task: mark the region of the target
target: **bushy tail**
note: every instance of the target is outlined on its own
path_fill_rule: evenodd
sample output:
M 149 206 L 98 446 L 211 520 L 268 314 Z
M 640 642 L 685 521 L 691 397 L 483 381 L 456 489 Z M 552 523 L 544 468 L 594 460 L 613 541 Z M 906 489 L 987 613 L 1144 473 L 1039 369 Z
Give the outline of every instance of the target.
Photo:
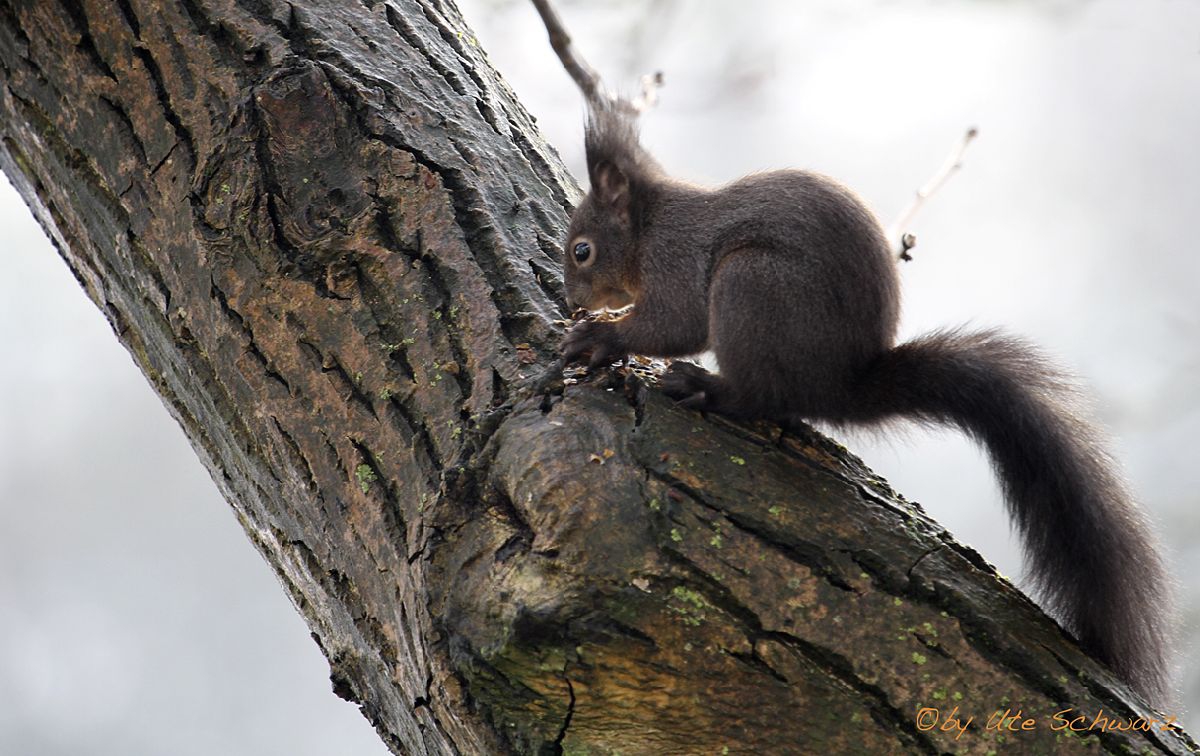
M 1009 512 L 1021 534 L 1029 572 L 1042 602 L 1093 656 L 1105 662 L 1151 702 L 1162 703 L 1167 691 L 1169 673 L 1164 655 L 1171 631 L 1170 586 L 1151 533 L 1107 455 L 1102 435 L 1072 407 L 1074 393 L 1068 381 L 1025 343 L 997 332 L 936 332 L 897 347 L 879 359 L 864 379 L 853 409 L 845 419 L 851 422 L 871 423 L 904 418 L 921 422 L 956 425 L 986 447 L 1002 484 Z

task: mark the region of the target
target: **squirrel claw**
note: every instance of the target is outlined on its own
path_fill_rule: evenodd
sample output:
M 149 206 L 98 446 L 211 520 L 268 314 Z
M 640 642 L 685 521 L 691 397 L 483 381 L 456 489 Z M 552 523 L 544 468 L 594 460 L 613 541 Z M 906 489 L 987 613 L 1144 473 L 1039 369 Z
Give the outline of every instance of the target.
M 675 400 L 678 405 L 690 409 L 702 410 L 710 404 L 707 390 L 711 374 L 699 366 L 686 362 L 674 362 L 659 380 L 659 385 L 667 396 Z
M 590 357 L 587 361 L 587 368 L 591 370 L 612 364 L 624 355 L 610 324 L 593 321 L 584 321 L 573 327 L 567 335 L 562 347 L 564 363 L 568 365 L 581 361 L 581 357 L 590 352 Z
M 706 392 L 700 391 L 676 400 L 676 405 L 688 409 L 703 411 L 707 409 L 708 405 L 708 398 Z
M 601 367 L 605 367 L 612 364 L 621 358 L 610 348 L 605 344 L 599 344 L 593 350 L 592 355 L 588 362 L 588 370 L 594 370 Z

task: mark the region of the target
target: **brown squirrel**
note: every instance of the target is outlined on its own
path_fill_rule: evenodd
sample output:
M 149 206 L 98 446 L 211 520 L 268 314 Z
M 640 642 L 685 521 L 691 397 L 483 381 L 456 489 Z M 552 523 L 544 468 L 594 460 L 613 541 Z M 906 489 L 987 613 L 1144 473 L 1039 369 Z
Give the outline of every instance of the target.
M 672 180 L 639 144 L 634 118 L 615 107 L 593 103 L 586 128 L 586 157 L 591 189 L 572 216 L 566 247 L 565 276 L 568 306 L 591 309 L 635 307 L 618 321 L 582 321 L 569 332 L 562 349 L 568 365 L 590 351 L 589 367 L 606 365 L 629 354 L 677 358 L 713 350 L 721 372 L 715 375 L 687 362 L 674 362 L 660 383 L 667 394 L 689 407 L 741 418 L 816 420 L 836 425 L 873 425 L 901 419 L 956 426 L 986 448 L 1003 487 L 1009 513 L 1022 537 L 1033 585 L 1045 605 L 1085 648 L 1151 701 L 1162 702 L 1168 689 L 1169 583 L 1151 533 L 1107 456 L 1102 435 L 1074 410 L 1070 383 L 1028 344 L 996 331 L 942 330 L 897 346 L 895 342 L 900 303 L 897 264 L 877 220 L 856 195 L 828 177 L 793 169 L 753 175 L 713 191 Z

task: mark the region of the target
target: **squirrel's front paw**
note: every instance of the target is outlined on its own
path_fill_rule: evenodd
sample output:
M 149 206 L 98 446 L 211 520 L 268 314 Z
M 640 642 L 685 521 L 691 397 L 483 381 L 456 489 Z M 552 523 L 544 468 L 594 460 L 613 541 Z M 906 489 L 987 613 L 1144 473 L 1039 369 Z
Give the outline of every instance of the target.
M 690 362 L 676 361 L 671 364 L 667 371 L 659 379 L 659 385 L 667 396 L 675 400 L 680 405 L 692 409 L 703 410 L 707 408 L 710 402 L 709 392 L 713 376 L 703 368 Z
M 623 347 L 616 329 L 612 323 L 596 321 L 583 321 L 574 326 L 567 335 L 562 347 L 565 364 L 569 365 L 578 361 L 581 356 L 590 352 L 589 369 L 611 364 L 616 361 L 625 357 L 627 352 Z

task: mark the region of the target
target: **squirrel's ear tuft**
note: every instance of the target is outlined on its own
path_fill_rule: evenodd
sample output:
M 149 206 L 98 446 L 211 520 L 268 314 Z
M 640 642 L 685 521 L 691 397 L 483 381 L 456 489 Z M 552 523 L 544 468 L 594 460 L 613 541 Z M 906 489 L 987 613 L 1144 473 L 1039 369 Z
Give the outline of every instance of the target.
M 585 141 L 586 159 L 592 190 L 602 202 L 620 209 L 630 210 L 632 195 L 640 188 L 644 188 L 659 171 L 654 159 L 640 147 L 635 117 L 620 110 L 613 104 L 593 104 L 589 109 L 589 116 L 585 128 Z

